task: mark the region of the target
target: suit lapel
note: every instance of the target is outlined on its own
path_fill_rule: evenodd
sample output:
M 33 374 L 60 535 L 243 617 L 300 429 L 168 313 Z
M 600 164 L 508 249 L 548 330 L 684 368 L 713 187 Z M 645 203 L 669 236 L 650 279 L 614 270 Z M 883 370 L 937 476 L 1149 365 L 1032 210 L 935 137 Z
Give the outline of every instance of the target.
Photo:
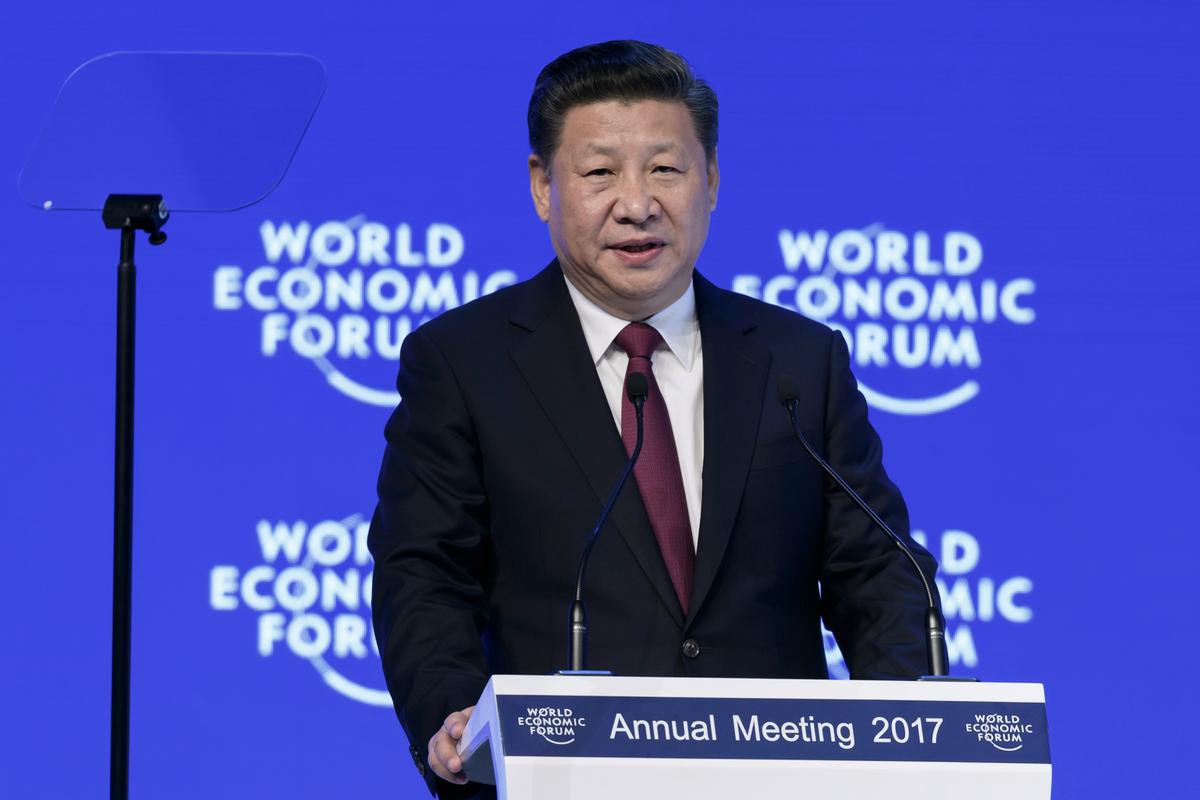
M 757 324 L 750 314 L 741 313 L 727 295 L 697 273 L 694 280 L 704 362 L 704 457 L 701 519 L 693 591 L 688 622 L 695 618 L 713 584 L 729 541 L 740 504 L 755 445 L 770 361 L 769 351 L 753 342 L 750 334 Z
M 626 461 L 623 443 L 615 426 L 581 327 L 557 261 L 528 282 L 526 294 L 511 316 L 509 321 L 520 330 L 511 349 L 514 362 L 550 421 L 582 469 L 597 499 L 596 514 L 605 502 Z M 683 627 L 684 617 L 632 476 L 622 491 L 610 517 L 676 623 Z

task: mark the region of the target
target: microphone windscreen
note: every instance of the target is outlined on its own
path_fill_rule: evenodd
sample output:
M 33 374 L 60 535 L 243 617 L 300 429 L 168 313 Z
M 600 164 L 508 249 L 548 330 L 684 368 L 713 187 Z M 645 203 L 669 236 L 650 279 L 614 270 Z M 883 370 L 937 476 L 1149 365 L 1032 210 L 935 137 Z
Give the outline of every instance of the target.
M 631 372 L 626 376 L 625 386 L 628 397 L 631 403 L 640 398 L 646 398 L 648 395 L 648 382 L 646 377 L 643 373 L 637 372 Z
M 789 375 L 781 375 L 778 380 L 777 385 L 777 395 L 780 402 L 784 404 L 797 399 L 799 394 L 793 378 Z

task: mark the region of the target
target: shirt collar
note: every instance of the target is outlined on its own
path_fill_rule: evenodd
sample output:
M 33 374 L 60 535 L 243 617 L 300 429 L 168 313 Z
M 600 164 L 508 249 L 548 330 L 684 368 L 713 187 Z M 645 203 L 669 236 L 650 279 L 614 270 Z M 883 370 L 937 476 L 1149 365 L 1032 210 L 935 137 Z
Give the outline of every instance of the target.
M 693 282 L 689 281 L 687 289 L 674 303 L 656 314 L 642 321 L 658 330 L 667 346 L 680 362 L 685 371 L 691 372 L 699 343 L 699 331 Z M 568 290 L 579 317 L 594 364 L 599 364 L 614 343 L 615 338 L 630 322 L 612 315 L 585 296 L 564 274 Z

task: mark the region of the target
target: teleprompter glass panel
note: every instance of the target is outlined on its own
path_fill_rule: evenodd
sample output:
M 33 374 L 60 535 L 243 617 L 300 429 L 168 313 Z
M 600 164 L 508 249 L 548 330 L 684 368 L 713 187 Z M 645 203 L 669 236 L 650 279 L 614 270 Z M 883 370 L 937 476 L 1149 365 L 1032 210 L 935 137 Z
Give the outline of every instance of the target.
M 76 69 L 62 86 L 45 128 L 32 149 L 18 182 L 23 200 L 42 209 L 99 210 L 110 193 L 162 194 L 170 211 L 227 211 L 249 206 L 269 194 L 282 179 L 315 112 L 325 89 L 325 69 L 319 60 L 304 54 L 116 52 L 94 58 Z

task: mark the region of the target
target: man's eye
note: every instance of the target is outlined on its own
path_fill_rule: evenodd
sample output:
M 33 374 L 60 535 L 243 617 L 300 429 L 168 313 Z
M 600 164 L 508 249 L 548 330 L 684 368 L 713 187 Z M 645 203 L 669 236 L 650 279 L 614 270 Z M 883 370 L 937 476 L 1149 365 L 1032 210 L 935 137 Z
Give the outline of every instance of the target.
M 668 165 L 659 165 L 654 168 L 654 172 L 675 173 L 680 171 L 676 167 Z
M 586 176 L 602 176 L 611 174 L 611 170 L 604 168 L 596 168 L 585 173 Z

